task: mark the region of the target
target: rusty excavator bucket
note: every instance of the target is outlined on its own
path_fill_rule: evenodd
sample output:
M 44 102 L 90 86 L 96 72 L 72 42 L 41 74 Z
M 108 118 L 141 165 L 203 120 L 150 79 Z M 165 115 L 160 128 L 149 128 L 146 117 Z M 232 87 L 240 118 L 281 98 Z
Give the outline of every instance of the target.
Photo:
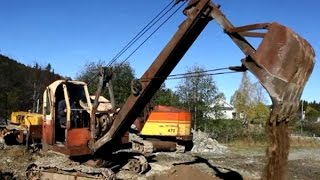
M 289 137 L 288 122 L 295 116 L 298 109 L 301 96 L 305 85 L 313 69 L 315 61 L 315 54 L 313 49 L 309 43 L 297 34 L 288 28 L 277 23 L 272 23 L 267 26 L 268 31 L 265 35 L 261 43 L 252 57 L 248 55 L 242 62 L 246 68 L 255 75 L 270 95 L 272 102 L 272 109 L 266 129 L 269 140 L 269 147 L 267 150 L 267 157 L 269 162 L 265 170 L 264 179 L 273 179 L 275 176 L 278 179 L 287 179 L 287 160 L 289 148 Z
M 272 23 L 267 26 L 268 31 L 265 35 L 261 43 L 254 54 L 253 60 L 249 57 L 244 60 L 243 63 L 259 80 L 269 94 L 273 103 L 272 112 L 273 116 L 270 120 L 270 123 L 284 121 L 288 121 L 297 111 L 301 95 L 305 85 L 313 69 L 315 54 L 313 49 L 309 43 L 290 29 L 277 23 Z
M 232 70 L 248 70 L 254 74 L 270 95 L 272 102 L 272 110 L 268 121 L 266 125 L 266 132 L 268 137 L 269 145 L 267 149 L 267 155 L 268 161 L 263 175 L 263 179 L 287 179 L 287 162 L 289 147 L 289 132 L 288 123 L 295 115 L 299 107 L 299 102 L 305 85 L 313 69 L 315 61 L 315 54 L 313 49 L 309 43 L 297 34 L 288 28 L 278 23 L 270 23 L 254 24 L 235 28 L 232 24 L 220 10 L 220 6 L 215 5 L 213 2 L 210 2 L 212 9 L 210 13 L 212 18 L 218 23 L 235 43 L 244 53 L 247 57 L 242 60 L 242 66 Z M 256 50 L 244 37 L 259 37 L 263 38 L 261 43 Z M 266 33 L 256 32 L 260 29 L 267 29 Z

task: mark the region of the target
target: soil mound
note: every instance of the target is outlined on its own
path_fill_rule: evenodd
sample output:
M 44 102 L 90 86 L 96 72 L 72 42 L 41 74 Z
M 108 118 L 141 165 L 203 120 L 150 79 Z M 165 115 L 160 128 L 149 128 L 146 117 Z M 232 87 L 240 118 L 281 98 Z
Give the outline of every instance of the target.
M 219 180 L 219 178 L 215 177 L 212 176 L 194 167 L 186 165 L 178 165 L 173 168 L 166 174 L 162 174 L 154 177 L 154 180 L 197 180 L 195 179 L 204 180 Z

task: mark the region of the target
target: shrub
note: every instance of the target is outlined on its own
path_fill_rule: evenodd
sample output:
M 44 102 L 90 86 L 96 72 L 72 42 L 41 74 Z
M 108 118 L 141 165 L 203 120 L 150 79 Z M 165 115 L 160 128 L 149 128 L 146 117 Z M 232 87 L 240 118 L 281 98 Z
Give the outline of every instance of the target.
M 218 120 L 209 120 L 205 123 L 201 123 L 199 126 L 200 130 L 210 134 L 211 137 L 222 143 L 228 143 L 239 140 L 249 142 L 249 143 L 256 142 L 265 142 L 266 138 L 264 130 L 264 129 L 265 128 L 254 125 L 245 126 L 241 121 L 237 120 L 229 120 L 222 119 Z

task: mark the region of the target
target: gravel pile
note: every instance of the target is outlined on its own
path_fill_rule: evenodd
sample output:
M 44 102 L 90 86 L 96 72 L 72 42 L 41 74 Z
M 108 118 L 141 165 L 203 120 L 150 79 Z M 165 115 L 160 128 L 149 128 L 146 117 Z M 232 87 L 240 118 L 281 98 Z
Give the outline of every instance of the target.
M 221 154 L 226 152 L 228 151 L 227 147 L 220 144 L 216 140 L 209 137 L 209 134 L 206 133 L 201 131 L 200 130 L 196 131 L 193 130 L 193 141 L 194 145 L 191 151 L 191 152 L 202 153 L 209 153 L 207 152 Z

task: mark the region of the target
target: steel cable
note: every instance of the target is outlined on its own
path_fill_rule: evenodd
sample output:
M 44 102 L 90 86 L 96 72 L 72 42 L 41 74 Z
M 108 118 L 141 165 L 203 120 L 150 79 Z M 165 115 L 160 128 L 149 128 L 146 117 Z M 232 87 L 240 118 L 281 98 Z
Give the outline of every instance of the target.
M 134 51 L 127 56 L 128 57 L 124 59 L 126 60 L 124 60 L 119 64 L 121 65 L 127 61 L 140 47 L 141 49 L 141 46 L 155 34 L 168 20 L 172 18 L 173 15 L 177 13 L 179 9 L 185 5 L 187 1 L 185 1 L 182 5 L 178 6 L 180 7 L 178 8 L 163 22 L 145 39 L 138 47 L 134 49 Z
M 107 66 L 110 66 L 123 54 L 135 43 L 148 31 L 160 20 L 169 12 L 173 9 L 174 6 L 173 6 L 168 10 L 160 17 L 159 16 L 175 1 L 173 0 L 152 19 L 144 28 L 140 31 L 119 51 L 112 59 L 108 64 Z
M 198 77 L 210 75 L 218 75 L 223 74 L 238 73 L 233 71 L 228 71 L 216 73 L 209 73 L 207 72 L 212 72 L 224 70 L 228 70 L 230 68 L 215 68 L 217 69 L 212 69 L 196 72 L 191 72 L 176 74 L 171 75 L 167 76 L 159 76 L 152 78 L 143 78 L 139 80 L 142 82 L 147 82 L 153 79 L 157 79 L 166 78 L 166 80 L 180 79 L 184 78 L 193 77 Z

